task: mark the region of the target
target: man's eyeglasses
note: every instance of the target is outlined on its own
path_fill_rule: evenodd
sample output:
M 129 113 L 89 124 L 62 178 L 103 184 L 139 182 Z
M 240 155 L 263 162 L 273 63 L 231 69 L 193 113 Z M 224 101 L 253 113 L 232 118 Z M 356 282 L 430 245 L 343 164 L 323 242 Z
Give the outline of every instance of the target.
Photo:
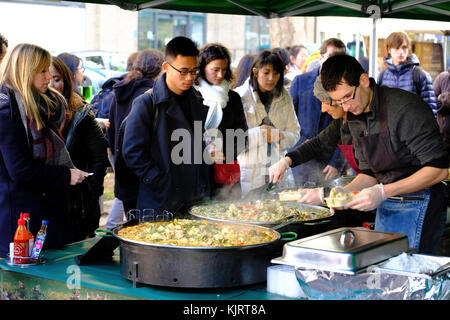
M 352 97 L 347 99 L 345 101 L 339 102 L 337 102 L 333 101 L 330 97 L 330 106 L 335 107 L 343 107 L 343 105 L 355 99 L 356 92 L 359 85 L 357 85 L 354 90 Z M 344 98 L 345 100 L 345 97 Z
M 198 73 L 199 72 L 198 68 L 194 68 L 193 70 L 180 70 L 176 68 L 168 62 L 167 62 L 172 68 L 178 72 L 179 72 L 182 77 L 186 77 L 189 73 L 192 76 L 196 76 Z
M 86 67 L 82 66 L 78 68 L 80 69 L 79 70 L 83 73 L 85 72 L 85 68 Z

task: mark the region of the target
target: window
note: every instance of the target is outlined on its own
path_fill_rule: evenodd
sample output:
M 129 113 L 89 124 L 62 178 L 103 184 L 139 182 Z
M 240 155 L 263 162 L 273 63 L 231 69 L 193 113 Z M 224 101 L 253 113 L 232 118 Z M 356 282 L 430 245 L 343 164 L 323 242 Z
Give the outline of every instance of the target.
M 154 48 L 154 42 L 156 39 L 154 19 L 154 13 L 149 10 L 140 10 L 138 18 L 138 50 L 149 48 Z
M 180 12 L 151 9 L 139 11 L 138 32 L 138 46 L 139 50 L 147 48 L 164 49 L 166 45 L 173 37 L 180 36 L 184 36 L 190 38 L 200 46 L 205 43 L 205 14 L 189 13 L 184 13 Z
M 246 39 L 245 44 L 246 50 L 246 54 L 251 53 L 257 53 L 262 50 L 270 48 L 270 34 L 269 30 L 270 26 L 269 24 L 269 20 L 261 17 L 247 16 L 246 19 Z

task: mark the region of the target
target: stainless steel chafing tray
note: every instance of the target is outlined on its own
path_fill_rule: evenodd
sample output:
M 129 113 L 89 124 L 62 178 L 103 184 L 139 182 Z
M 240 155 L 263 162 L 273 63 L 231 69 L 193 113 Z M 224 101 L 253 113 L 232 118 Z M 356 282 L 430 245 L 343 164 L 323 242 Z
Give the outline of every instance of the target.
M 402 234 L 375 231 L 363 228 L 346 228 L 344 227 L 309 237 L 289 242 L 284 245 L 282 257 L 272 259 L 271 263 L 292 265 L 298 267 L 309 269 L 316 269 L 343 273 L 348 274 L 355 274 L 374 264 L 378 263 L 401 253 L 409 251 L 408 238 Z

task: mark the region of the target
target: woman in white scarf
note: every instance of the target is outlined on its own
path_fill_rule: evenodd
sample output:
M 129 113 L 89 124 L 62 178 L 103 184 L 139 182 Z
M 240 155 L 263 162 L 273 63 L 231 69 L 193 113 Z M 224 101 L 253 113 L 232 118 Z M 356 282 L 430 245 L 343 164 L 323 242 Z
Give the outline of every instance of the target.
M 232 198 L 240 198 L 240 185 L 232 175 L 226 176 L 220 174 L 231 168 L 238 169 L 236 161 L 238 154 L 244 150 L 246 141 L 245 134 L 247 130 L 246 120 L 240 96 L 235 92 L 229 89 L 229 85 L 232 78 L 231 63 L 231 58 L 228 50 L 223 45 L 217 44 L 208 44 L 201 48 L 199 56 L 199 75 L 196 81 L 196 89 L 199 90 L 204 100 L 203 104 L 209 107 L 208 113 L 204 126 L 206 131 L 204 138 L 207 143 L 211 152 L 212 160 L 215 164 L 211 172 L 212 182 L 212 197 L 217 199 Z M 228 167 L 223 166 L 222 164 L 228 164 Z M 236 177 L 239 178 L 239 172 Z

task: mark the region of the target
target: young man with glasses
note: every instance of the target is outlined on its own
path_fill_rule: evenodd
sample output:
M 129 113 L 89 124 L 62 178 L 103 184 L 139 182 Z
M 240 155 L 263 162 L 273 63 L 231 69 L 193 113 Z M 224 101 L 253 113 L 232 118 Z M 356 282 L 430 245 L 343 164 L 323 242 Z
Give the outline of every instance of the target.
M 376 210 L 375 230 L 407 234 L 410 247 L 429 254 L 434 253 L 437 248 L 446 218 L 446 192 L 441 181 L 448 177 L 448 156 L 443 144 L 437 123 L 431 110 L 425 101 L 416 95 L 400 89 L 378 86 L 373 79 L 368 76 L 355 58 L 344 55 L 337 55 L 328 59 L 323 65 L 321 72 L 322 85 L 331 98 L 333 105 L 341 105 L 346 112 L 349 129 L 354 141 L 355 155 L 358 160 L 361 171 L 354 180 L 343 188 L 343 192 L 360 191 L 345 207 L 362 211 Z
M 202 139 L 204 124 L 208 109 L 203 105 L 200 93 L 193 88 L 193 82 L 196 76 L 198 68 L 197 57 L 199 53 L 197 47 L 193 41 L 184 37 L 176 37 L 167 44 L 165 51 L 165 60 L 162 65 L 164 73 L 157 79 L 151 92 L 147 92 L 134 100 L 132 108 L 126 122 L 123 146 L 124 159 L 127 165 L 137 176 L 140 181 L 137 202 L 137 209 L 152 209 L 163 212 L 164 210 L 173 213 L 175 217 L 183 217 L 194 203 L 209 196 L 210 192 L 208 166 L 203 159 L 204 144 Z

